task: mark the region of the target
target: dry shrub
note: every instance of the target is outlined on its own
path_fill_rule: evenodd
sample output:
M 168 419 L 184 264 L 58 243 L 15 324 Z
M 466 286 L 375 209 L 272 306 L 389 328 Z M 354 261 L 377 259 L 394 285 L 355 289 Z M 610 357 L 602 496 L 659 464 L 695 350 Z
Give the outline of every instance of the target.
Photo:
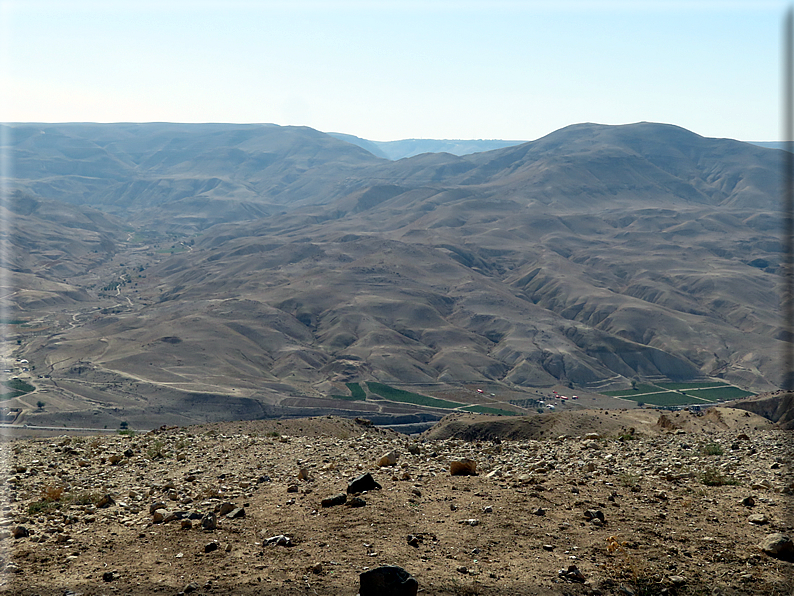
M 47 502 L 56 502 L 60 500 L 64 492 L 64 485 L 46 485 L 42 490 L 41 496 L 41 500 Z

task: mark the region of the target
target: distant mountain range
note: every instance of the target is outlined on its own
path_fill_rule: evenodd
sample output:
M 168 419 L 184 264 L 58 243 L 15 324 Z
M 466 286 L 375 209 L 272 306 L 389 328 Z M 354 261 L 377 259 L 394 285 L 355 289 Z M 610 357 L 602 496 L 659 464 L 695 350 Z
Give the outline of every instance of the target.
M 708 139 L 672 125 L 641 123 L 622 126 L 573 125 L 534 141 L 470 154 L 468 149 L 490 141 L 380 144 L 306 128 L 258 125 L 98 124 L 11 125 L 5 150 L 15 161 L 14 198 L 5 216 L 17 222 L 8 266 L 20 291 L 5 298 L 13 316 L 30 322 L 36 334 L 17 328 L 26 356 L 51 376 L 65 400 L 85 400 L 85 413 L 101 405 L 107 417 L 159 415 L 177 421 L 292 412 L 343 410 L 394 417 L 417 409 L 352 400 L 347 383 L 371 381 L 452 393 L 474 385 L 515 393 L 570 384 L 583 392 L 627 385 L 634 378 L 685 380 L 711 375 L 760 391 L 779 384 L 778 273 L 782 257 L 778 231 L 780 151 L 725 139 Z
M 329 133 L 331 136 L 363 148 L 376 156 L 391 160 L 397 160 L 425 153 L 448 153 L 459 156 L 493 150 L 525 143 L 525 141 L 489 140 L 445 140 L 423 139 L 408 139 L 393 141 L 371 141 L 347 134 L 341 133 Z

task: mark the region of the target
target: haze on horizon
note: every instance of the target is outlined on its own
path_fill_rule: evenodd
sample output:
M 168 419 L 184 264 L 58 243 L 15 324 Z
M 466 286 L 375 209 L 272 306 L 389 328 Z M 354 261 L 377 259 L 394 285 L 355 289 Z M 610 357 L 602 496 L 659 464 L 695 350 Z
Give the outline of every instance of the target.
M 250 122 L 305 126 L 380 141 L 412 138 L 532 140 L 579 121 L 617 124 L 646 121 L 676 124 L 704 136 L 771 142 L 780 138 L 779 107 L 780 40 L 785 2 L 496 2 L 246 2 L 69 2 L 0 0 L 0 85 L 12 92 L 0 98 L 0 119 L 7 122 Z

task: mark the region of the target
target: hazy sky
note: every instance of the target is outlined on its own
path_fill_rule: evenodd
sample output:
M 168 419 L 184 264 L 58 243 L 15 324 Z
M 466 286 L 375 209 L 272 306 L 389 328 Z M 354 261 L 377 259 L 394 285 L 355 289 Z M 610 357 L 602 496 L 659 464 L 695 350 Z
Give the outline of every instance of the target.
M 588 122 L 611 124 L 652 121 L 677 124 L 705 136 L 774 141 L 780 137 L 781 31 L 786 2 L 757 0 L 744 2 L 706 1 L 547 2 L 537 1 L 239 1 L 73 1 L 0 0 L 0 121 L 91 121 L 258 122 L 309 126 L 327 132 L 343 132 L 374 140 L 417 138 L 532 140 L 571 123 Z

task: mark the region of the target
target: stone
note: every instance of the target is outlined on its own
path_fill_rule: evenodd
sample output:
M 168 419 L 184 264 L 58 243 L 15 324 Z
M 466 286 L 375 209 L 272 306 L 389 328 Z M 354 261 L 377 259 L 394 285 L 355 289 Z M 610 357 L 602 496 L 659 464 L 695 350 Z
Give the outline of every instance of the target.
M 190 519 L 186 519 L 181 521 L 181 529 L 189 530 L 192 529 L 193 525 L 191 520 Z
M 754 514 L 748 516 L 748 522 L 752 524 L 758 525 L 762 525 L 767 524 L 769 520 L 766 515 L 762 513 Z
M 758 546 L 765 553 L 775 558 L 790 561 L 794 561 L 794 543 L 791 538 L 781 533 L 775 533 L 766 536 Z
M 263 546 L 268 546 L 272 545 L 275 546 L 292 547 L 295 545 L 288 536 L 284 535 L 277 535 L 270 538 L 266 539 Z
M 372 421 L 368 419 L 359 417 L 356 417 L 354 420 L 355 423 L 362 426 L 372 426 Z
M 402 568 L 397 566 L 382 566 L 360 574 L 359 596 L 416 596 L 418 592 L 418 581 Z
M 11 531 L 12 536 L 16 539 L 27 537 L 31 534 L 25 526 L 21 525 L 16 525 Z
M 584 512 L 584 517 L 589 520 L 594 520 L 599 519 L 603 524 L 605 521 L 605 517 L 603 513 L 599 510 L 588 510 Z
M 479 519 L 470 518 L 468 519 L 461 520 L 457 523 L 465 525 L 474 526 L 480 525 L 479 524 Z
M 96 507 L 99 508 L 106 508 L 116 504 L 111 495 L 106 494 L 97 502 Z
M 407 451 L 412 455 L 420 455 L 421 452 L 419 444 L 413 443 L 407 447 Z
M 225 516 L 230 512 L 235 509 L 235 505 L 229 502 L 225 502 L 220 505 L 220 509 L 218 511 L 218 516 Z
M 324 571 L 322 564 L 320 562 L 316 562 L 316 563 L 310 566 L 307 570 L 312 573 L 316 575 L 323 575 L 323 571 Z
M 545 516 L 546 512 L 546 510 L 541 507 L 539 507 L 532 511 L 532 515 L 533 514 L 537 516 Z
M 200 587 L 198 583 L 194 582 L 189 582 L 182 590 L 183 593 L 188 594 L 197 591 Z
M 410 546 L 417 548 L 422 541 L 421 538 L 415 535 L 411 534 L 409 534 L 406 538 L 407 544 Z
M 217 541 L 213 541 L 206 544 L 205 543 L 204 549 L 204 553 L 209 553 L 214 551 L 218 549 L 219 545 Z
M 166 503 L 159 501 L 158 502 L 152 503 L 149 508 L 150 515 L 151 514 L 153 514 L 156 510 L 161 509 L 166 509 L 167 507 Z
M 311 479 L 309 471 L 307 468 L 301 468 L 299 471 L 297 476 L 298 480 L 307 481 Z
M 296 485 L 290 485 L 289 487 L 288 485 L 287 492 L 290 493 L 296 493 L 299 491 L 299 487 Z
M 343 493 L 339 493 L 339 494 L 328 497 L 321 500 L 321 506 L 325 508 L 341 505 L 345 504 L 347 500 L 347 494 Z
M 366 501 L 363 499 L 359 497 L 353 497 L 347 502 L 347 506 L 353 508 L 362 507 L 366 506 Z
M 467 567 L 460 565 L 462 566 L 458 566 L 456 569 L 457 572 L 463 574 L 468 574 L 469 571 Z
M 686 579 L 682 576 L 677 575 L 673 575 L 666 578 L 675 586 L 681 586 L 685 584 L 686 583 Z
M 347 490 L 348 494 L 362 493 L 363 492 L 382 488 L 380 484 L 376 482 L 370 473 L 366 473 L 351 481 L 348 485 Z
M 392 450 L 381 457 L 378 461 L 378 465 L 381 467 L 385 467 L 392 466 L 396 465 L 399 458 L 399 454 L 396 450 Z
M 209 531 L 213 531 L 217 529 L 217 518 L 214 512 L 208 512 L 201 520 L 201 526 L 202 530 Z
M 576 567 L 578 566 L 571 564 L 573 565 L 569 565 L 567 569 L 560 569 L 558 572 L 558 576 L 563 579 L 567 581 L 582 583 L 585 583 L 585 578 L 581 571 Z
M 117 580 L 121 577 L 120 576 L 116 571 L 111 571 L 107 572 L 104 572 L 102 576 L 103 581 L 108 582 L 112 582 Z
M 229 519 L 235 519 L 244 518 L 246 515 L 246 511 L 244 507 L 237 507 L 225 515 Z
M 741 501 L 740 504 L 746 507 L 754 507 L 755 505 L 755 499 L 751 496 L 746 496 L 748 497 L 744 497 Z
M 163 523 L 165 519 L 171 513 L 165 509 L 157 509 L 152 515 L 152 519 L 153 523 Z
M 472 476 L 477 475 L 476 467 L 477 465 L 475 461 L 467 458 L 460 460 L 453 460 L 450 464 L 450 476 Z

